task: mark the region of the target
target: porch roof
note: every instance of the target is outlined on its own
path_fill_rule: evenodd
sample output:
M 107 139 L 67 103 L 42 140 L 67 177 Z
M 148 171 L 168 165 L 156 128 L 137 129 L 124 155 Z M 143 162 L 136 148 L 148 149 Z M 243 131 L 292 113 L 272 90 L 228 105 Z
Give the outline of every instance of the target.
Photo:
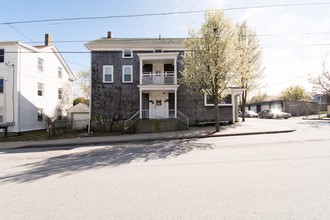
M 144 92 L 145 91 L 177 91 L 177 90 L 179 86 L 180 85 L 174 84 L 176 85 L 137 85 L 137 87 L 138 87 L 140 91 Z

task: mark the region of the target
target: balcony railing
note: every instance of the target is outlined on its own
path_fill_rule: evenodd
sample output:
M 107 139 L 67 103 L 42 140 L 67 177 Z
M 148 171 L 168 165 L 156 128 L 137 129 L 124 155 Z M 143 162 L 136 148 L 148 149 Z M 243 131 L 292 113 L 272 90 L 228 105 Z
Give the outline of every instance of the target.
M 142 84 L 145 85 L 174 85 L 175 83 L 175 79 L 174 72 L 170 71 L 172 72 L 151 73 L 153 72 L 143 72 L 142 80 Z

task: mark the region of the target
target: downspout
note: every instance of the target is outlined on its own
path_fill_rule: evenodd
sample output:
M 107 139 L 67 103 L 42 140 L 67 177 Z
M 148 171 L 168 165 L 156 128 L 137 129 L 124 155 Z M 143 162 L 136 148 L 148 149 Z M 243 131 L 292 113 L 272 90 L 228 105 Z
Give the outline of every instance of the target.
M 19 64 L 18 64 L 16 69 L 17 75 L 18 84 L 17 89 L 17 95 L 18 99 L 17 110 L 18 113 L 17 118 L 17 125 L 18 125 L 17 129 L 20 133 L 21 130 L 20 121 L 20 105 L 21 107 L 20 103 L 20 99 L 21 95 L 20 96 L 21 82 L 20 84 L 21 80 L 21 67 L 22 69 L 21 60 L 22 60 L 21 57 L 21 49 L 22 48 L 18 47 L 19 51 Z
M 92 83 L 93 85 L 92 80 L 92 53 L 94 52 L 91 52 L 90 59 L 90 65 L 91 63 L 90 70 L 90 87 L 89 102 L 89 116 L 88 131 L 86 132 L 91 133 L 91 115 L 92 99 Z

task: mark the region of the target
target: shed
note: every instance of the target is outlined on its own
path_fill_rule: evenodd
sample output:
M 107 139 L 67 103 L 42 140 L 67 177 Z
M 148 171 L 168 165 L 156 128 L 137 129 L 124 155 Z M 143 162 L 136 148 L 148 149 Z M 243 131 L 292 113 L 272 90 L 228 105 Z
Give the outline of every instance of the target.
M 88 105 L 82 103 L 78 103 L 77 105 L 71 107 L 71 108 L 67 110 L 67 114 L 68 118 L 70 118 L 72 122 L 72 128 L 75 129 L 83 129 L 87 127 L 89 120 L 89 106 L 86 106 Z

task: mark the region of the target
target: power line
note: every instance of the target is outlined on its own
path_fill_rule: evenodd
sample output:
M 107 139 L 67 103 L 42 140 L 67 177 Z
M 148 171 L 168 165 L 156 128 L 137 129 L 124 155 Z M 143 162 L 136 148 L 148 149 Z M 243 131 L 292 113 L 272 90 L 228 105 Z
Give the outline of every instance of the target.
M 31 41 L 34 41 L 32 40 L 20 31 L 16 28 L 10 24 L 7 25 L 10 27 L 20 34 L 27 39 Z
M 180 14 L 184 14 L 203 13 L 209 11 L 221 10 L 226 11 L 238 10 L 255 9 L 267 8 L 282 7 L 305 6 L 311 6 L 330 5 L 330 2 L 318 2 L 314 3 L 313 2 L 309 3 L 301 3 L 283 4 L 261 5 L 253 6 L 233 7 L 220 9 L 206 10 L 201 10 L 179 11 L 172 12 L 150 13 L 137 14 L 119 15 L 99 16 L 83 17 L 65 18 L 43 19 L 36 20 L 18 21 L 4 22 L 0 23 L 0 25 L 21 24 L 31 23 L 54 22 L 66 21 L 89 20 L 111 19 L 118 18 L 128 18 L 141 17 L 160 16 L 175 15 Z

